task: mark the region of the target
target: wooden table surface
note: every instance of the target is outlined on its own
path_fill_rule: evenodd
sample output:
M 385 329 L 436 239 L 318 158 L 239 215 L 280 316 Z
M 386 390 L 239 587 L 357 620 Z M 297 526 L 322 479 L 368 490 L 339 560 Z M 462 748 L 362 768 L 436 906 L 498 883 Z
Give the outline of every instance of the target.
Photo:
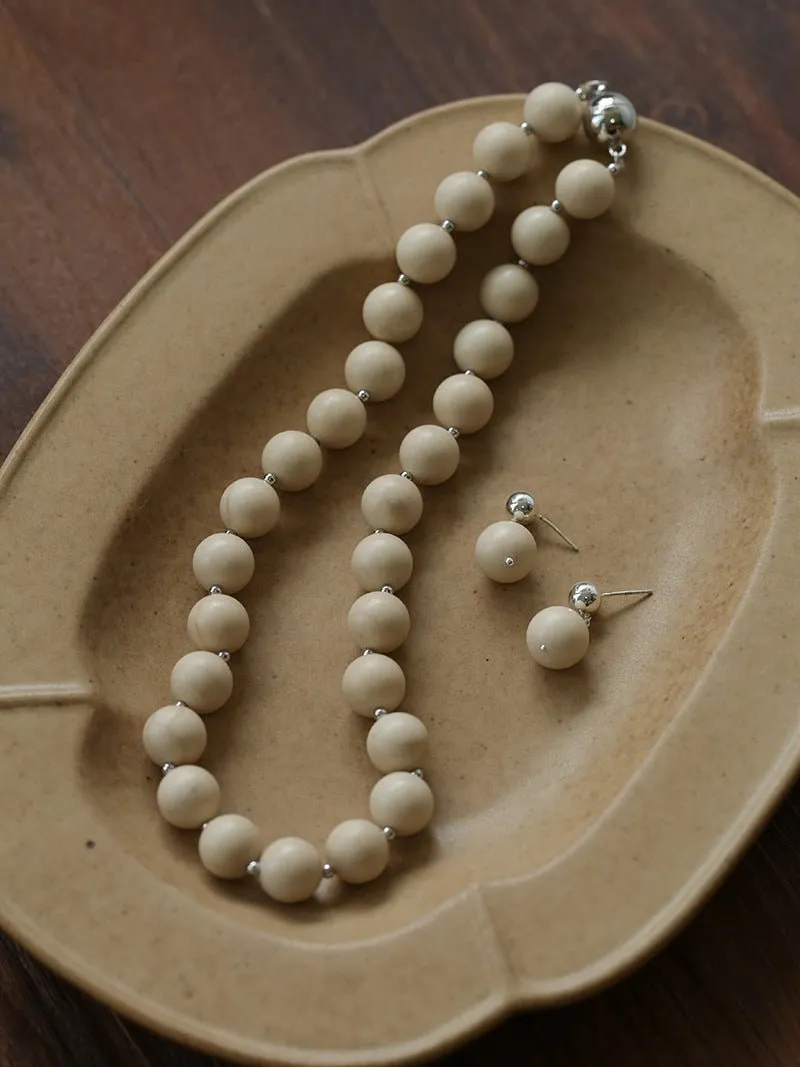
M 76 350 L 139 277 L 203 212 L 253 174 L 295 153 L 356 142 L 408 113 L 462 96 L 527 89 L 542 80 L 608 76 L 634 99 L 641 112 L 699 135 L 739 155 L 800 193 L 800 115 L 797 74 L 800 59 L 800 8 L 796 0 L 604 0 L 560 0 L 554 4 L 498 0 L 73 0 L 0 0 L 0 449 L 5 453 Z M 673 944 L 634 976 L 587 1002 L 552 1012 L 516 1017 L 444 1060 L 449 1065 L 523 1063 L 539 1067 L 796 1067 L 800 1062 L 800 793 L 794 791 L 719 893 Z M 7 940 L 0 942 L 0 1063 L 17 1067 L 191 1067 L 220 1063 L 133 1027 L 60 980 Z

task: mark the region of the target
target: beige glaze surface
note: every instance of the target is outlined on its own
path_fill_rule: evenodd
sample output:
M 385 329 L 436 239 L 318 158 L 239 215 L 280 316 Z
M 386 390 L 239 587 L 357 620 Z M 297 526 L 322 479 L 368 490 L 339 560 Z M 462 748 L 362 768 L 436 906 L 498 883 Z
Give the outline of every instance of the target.
M 513 1008 L 574 998 L 619 975 L 658 945 L 708 892 L 769 811 L 798 766 L 798 628 L 796 529 L 800 523 L 800 381 L 795 360 L 799 330 L 800 213 L 796 199 L 747 167 L 687 137 L 645 122 L 608 217 L 575 226 L 569 253 L 537 274 L 542 298 L 530 321 L 513 329 L 517 355 L 507 375 L 492 382 L 496 411 L 487 429 L 460 440 L 463 460 L 451 481 L 425 491 L 425 516 L 407 538 L 415 554 L 414 578 L 402 593 L 413 623 L 399 659 L 409 682 L 404 706 L 429 727 L 436 819 L 422 839 L 393 842 L 391 872 L 365 888 L 327 889 L 324 902 L 291 907 L 270 903 L 255 883 L 218 883 L 201 869 L 196 832 L 168 829 L 155 811 L 156 773 L 140 749 L 143 718 L 169 700 L 169 670 L 188 649 L 184 621 L 199 592 L 191 571 L 194 546 L 219 526 L 219 495 L 234 478 L 258 473 L 262 446 L 274 431 L 303 427 L 307 403 L 322 389 L 343 386 L 343 359 L 365 337 L 360 310 L 366 292 L 396 274 L 391 250 L 407 226 L 433 217 L 433 190 L 446 174 L 469 166 L 473 136 L 487 121 L 520 120 L 522 97 L 469 101 L 412 118 L 355 150 L 296 159 L 256 179 L 206 218 L 150 273 L 93 338 L 46 403 L 8 462 L 0 486 L 0 745 L 1 759 L 0 916 L 4 926 L 52 965 L 131 1016 L 183 1040 L 246 1061 L 354 1065 L 404 1060 L 442 1047 Z M 209 719 L 205 765 L 220 781 L 223 808 L 252 818 L 267 839 L 298 834 L 320 847 L 336 822 L 366 815 L 375 774 L 363 746 L 368 724 L 339 697 L 341 672 L 354 653 L 345 618 L 358 592 L 347 564 L 365 529 L 358 501 L 369 479 L 396 468 L 397 445 L 412 424 L 431 421 L 430 395 L 452 369 L 452 338 L 467 319 L 479 316 L 478 287 L 485 269 L 509 258 L 509 223 L 522 206 L 551 200 L 555 172 L 577 149 L 549 146 L 543 175 L 498 188 L 498 213 L 483 232 L 458 235 L 458 266 L 444 283 L 424 290 L 425 323 L 404 350 L 409 376 L 399 397 L 371 411 L 366 436 L 350 450 L 328 454 L 323 479 L 306 494 L 285 494 L 278 527 L 255 546 L 256 575 L 241 595 L 252 621 L 250 641 L 233 659 L 234 698 Z M 605 608 L 583 664 L 568 673 L 545 672 L 532 663 L 523 640 L 530 616 L 585 577 L 603 586 L 652 585 L 657 595 L 635 606 Z M 576 557 L 541 528 L 532 576 L 499 589 L 475 570 L 474 541 L 515 489 L 531 489 L 583 549 Z

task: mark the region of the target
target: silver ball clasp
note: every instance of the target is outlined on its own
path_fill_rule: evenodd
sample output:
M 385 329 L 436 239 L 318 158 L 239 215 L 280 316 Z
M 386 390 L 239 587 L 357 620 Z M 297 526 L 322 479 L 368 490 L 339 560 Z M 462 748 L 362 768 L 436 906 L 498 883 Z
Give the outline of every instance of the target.
M 636 110 L 630 99 L 617 91 L 609 89 L 606 83 L 602 82 L 586 83 L 586 108 L 583 120 L 584 131 L 591 140 L 604 145 L 612 141 L 616 143 L 628 140 L 637 127 L 637 115 Z M 588 87 L 597 86 L 597 91 L 593 93 Z

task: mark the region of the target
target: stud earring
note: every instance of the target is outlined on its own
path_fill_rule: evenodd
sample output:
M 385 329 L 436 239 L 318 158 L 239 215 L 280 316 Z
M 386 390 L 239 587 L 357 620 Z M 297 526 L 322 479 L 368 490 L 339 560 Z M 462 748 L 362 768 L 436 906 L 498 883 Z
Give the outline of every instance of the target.
M 642 589 L 614 591 L 601 593 L 593 583 L 581 582 L 573 586 L 568 598 L 568 606 L 556 605 L 545 608 L 532 617 L 527 629 L 526 641 L 530 654 L 536 662 L 545 667 L 558 670 L 571 667 L 578 663 L 587 652 L 590 642 L 589 627 L 594 615 L 599 609 L 604 598 L 618 596 L 633 596 L 650 597 L 654 590 Z
M 514 583 L 526 577 L 532 570 L 537 547 L 533 534 L 527 527 L 537 520 L 548 526 L 577 553 L 578 548 L 550 519 L 538 512 L 535 499 L 532 494 L 525 492 L 515 492 L 507 499 L 506 508 L 512 520 L 499 521 L 490 525 L 478 536 L 475 547 L 475 556 L 478 567 L 492 580 L 505 584 Z

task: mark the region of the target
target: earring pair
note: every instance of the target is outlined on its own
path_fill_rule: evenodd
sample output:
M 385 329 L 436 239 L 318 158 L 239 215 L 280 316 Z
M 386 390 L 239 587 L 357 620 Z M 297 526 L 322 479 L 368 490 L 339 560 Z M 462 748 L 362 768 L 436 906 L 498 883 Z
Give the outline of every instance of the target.
M 574 666 L 585 656 L 590 644 L 589 627 L 604 598 L 626 596 L 650 597 L 653 591 L 648 589 L 619 590 L 600 592 L 594 583 L 583 581 L 572 586 L 566 605 L 552 605 L 537 612 L 529 622 L 526 632 L 526 644 L 533 659 L 546 668 L 560 670 Z M 480 569 L 491 579 L 503 584 L 519 581 L 531 573 L 537 549 L 535 539 L 529 527 L 538 520 L 550 528 L 575 552 L 579 551 L 577 545 L 551 520 L 539 512 L 533 495 L 526 492 L 515 492 L 507 499 L 506 508 L 512 519 L 491 524 L 477 538 L 475 549 L 476 561 Z

